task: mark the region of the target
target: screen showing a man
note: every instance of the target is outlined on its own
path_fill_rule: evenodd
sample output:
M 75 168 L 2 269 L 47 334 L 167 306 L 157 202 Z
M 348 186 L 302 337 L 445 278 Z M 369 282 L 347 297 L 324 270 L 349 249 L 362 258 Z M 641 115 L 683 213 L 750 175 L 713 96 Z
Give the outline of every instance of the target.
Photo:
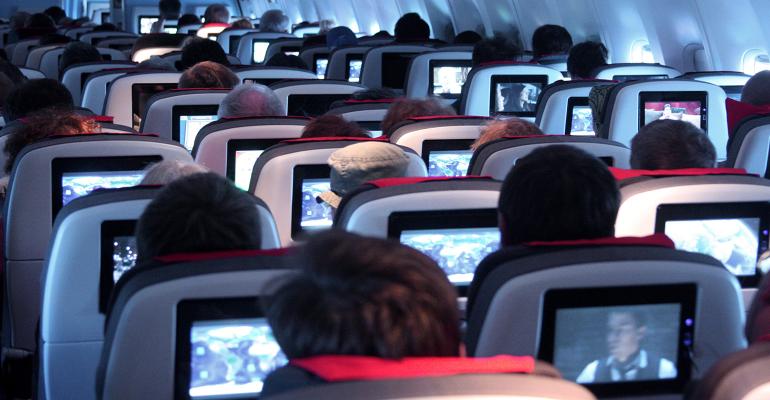
M 572 106 L 571 127 L 569 131 L 569 135 L 576 136 L 595 136 L 592 111 L 590 106 Z
M 693 101 L 671 102 L 662 101 L 658 102 L 644 102 L 644 117 L 645 125 L 656 120 L 681 120 L 690 123 L 699 128 L 702 128 L 701 123 L 702 104 L 698 101 Z
M 470 66 L 437 66 L 432 69 L 432 91 L 433 95 L 445 97 L 455 97 L 460 95 L 463 87 L 471 68 Z
M 496 85 L 495 108 L 496 112 L 511 113 L 530 113 L 535 111 L 538 97 L 542 88 L 541 84 L 527 83 L 522 83 L 514 82 L 512 83 L 499 83 Z

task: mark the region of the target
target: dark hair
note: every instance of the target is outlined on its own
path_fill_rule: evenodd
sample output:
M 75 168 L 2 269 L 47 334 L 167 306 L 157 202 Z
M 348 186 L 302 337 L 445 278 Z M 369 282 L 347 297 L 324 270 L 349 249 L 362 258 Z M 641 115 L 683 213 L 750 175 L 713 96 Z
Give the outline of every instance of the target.
M 350 95 L 350 99 L 355 100 L 373 100 L 394 99 L 399 97 L 399 93 L 392 89 L 388 88 L 373 88 L 369 89 L 365 89 L 357 91 Z
M 45 9 L 43 13 L 47 15 L 57 24 L 61 23 L 62 19 L 66 18 L 66 12 L 61 7 L 55 6 L 53 6 L 46 9 Z
M 178 19 L 181 8 L 181 2 L 178 0 L 160 0 L 158 4 L 159 10 L 162 18 L 167 19 Z
M 311 238 L 303 248 L 305 270 L 282 286 L 268 302 L 267 316 L 276 338 L 285 354 L 291 359 L 322 355 L 356 355 L 398 359 L 405 357 L 436 356 L 458 356 L 460 343 L 459 316 L 456 304 L 456 291 L 437 264 L 422 253 L 393 241 L 360 236 L 340 231 L 330 231 Z
M 515 43 L 509 39 L 501 36 L 495 36 L 494 38 L 481 40 L 475 44 L 472 54 L 472 65 L 475 66 L 485 63 L 497 61 L 514 61 L 521 56 L 522 52 L 521 48 Z
M 187 25 L 191 25 L 198 24 L 202 23 L 201 22 L 197 15 L 191 14 L 183 14 L 178 20 L 178 27 L 181 27 Z
M 204 61 L 189 68 L 182 73 L 179 82 L 179 88 L 224 88 L 231 89 L 240 83 L 239 77 L 227 67 L 215 62 L 208 61 Z
M 6 60 L 0 60 L 0 72 L 10 79 L 14 85 L 18 85 L 26 81 L 27 79 L 18 67 Z M 4 99 L 0 99 L 0 104 L 1 104 Z
M 141 262 L 163 255 L 182 253 L 260 249 L 260 229 L 259 218 L 254 196 L 237 188 L 228 180 L 214 173 L 200 173 L 183 177 L 168 184 L 149 204 L 138 220 L 136 230 L 137 251 Z
M 608 53 L 606 48 L 602 43 L 596 42 L 588 41 L 574 45 L 570 51 L 567 61 L 567 69 L 573 79 L 591 79 L 595 77 L 593 72 L 596 68 L 607 65 L 607 61 Z
M 455 115 L 456 114 L 453 108 L 449 106 L 445 106 L 440 100 L 434 98 L 418 99 L 400 98 L 393 102 L 382 121 L 381 126 L 383 135 L 390 136 L 393 132 L 395 126 L 413 117 L 426 116 Z
M 101 23 L 103 24 L 97 26 L 93 28 L 92 32 L 115 31 L 119 30 L 118 29 L 114 24 L 110 23 Z
M 59 81 L 52 79 L 36 79 L 26 81 L 12 90 L 7 96 L 3 110 L 6 121 L 12 121 L 45 108 L 54 107 L 67 109 L 71 109 L 74 105 L 72 96 L 69 91 Z
M 464 31 L 456 35 L 453 41 L 453 44 L 474 44 L 484 39 L 481 35 L 474 31 Z
M 40 37 L 39 42 L 40 46 L 46 45 L 59 44 L 63 44 L 72 42 L 73 40 L 67 36 L 55 33 L 51 33 Z
M 210 4 L 206 9 L 204 13 L 204 19 L 206 24 L 213 23 L 229 23 L 229 19 L 230 15 L 229 11 L 224 4 Z
M 264 66 L 283 67 L 288 67 L 309 70 L 307 64 L 299 57 L 295 55 L 286 55 L 285 53 L 279 52 L 270 57 L 265 63 Z
M 563 26 L 548 24 L 541 26 L 534 31 L 532 38 L 532 43 L 533 55 L 535 59 L 548 55 L 557 54 L 564 54 L 568 53 L 573 44 L 572 38 L 568 31 Z
M 179 62 L 180 71 L 193 66 L 203 61 L 211 61 L 219 63 L 226 66 L 230 65 L 226 54 L 221 46 L 216 42 L 205 38 L 193 37 L 182 49 L 181 59 Z
M 59 68 L 60 74 L 71 65 L 89 62 L 103 61 L 103 59 L 101 55 L 95 47 L 87 43 L 76 41 L 66 44 L 60 60 Z
M 657 120 L 643 126 L 631 141 L 631 150 L 630 163 L 632 168 L 637 169 L 655 170 L 662 169 L 702 168 L 714 168 L 716 161 L 716 152 L 715 148 L 704 131 L 688 122 L 676 120 Z
M 620 199 L 617 183 L 605 164 L 600 160 L 581 150 L 567 145 L 551 145 L 536 149 L 516 163 L 504 180 L 499 199 L 498 208 L 500 215 L 502 241 L 504 245 L 513 245 L 535 241 L 548 241 L 590 239 L 612 236 Z
M 36 13 L 31 15 L 27 21 L 26 20 L 25 28 L 55 28 L 55 23 L 51 17 L 46 14 L 42 13 Z
M 741 100 L 739 101 L 757 106 L 770 105 L 770 71 L 764 70 L 765 71 L 760 71 L 753 75 L 746 83 L 742 90 Z
M 427 41 L 430 36 L 430 26 L 417 13 L 411 12 L 403 15 L 397 22 L 395 26 L 395 41 L 400 42 L 412 42 Z
M 361 127 L 356 122 L 348 121 L 337 115 L 324 115 L 313 119 L 304 127 L 301 138 L 328 137 L 361 137 L 365 138 L 369 137 Z

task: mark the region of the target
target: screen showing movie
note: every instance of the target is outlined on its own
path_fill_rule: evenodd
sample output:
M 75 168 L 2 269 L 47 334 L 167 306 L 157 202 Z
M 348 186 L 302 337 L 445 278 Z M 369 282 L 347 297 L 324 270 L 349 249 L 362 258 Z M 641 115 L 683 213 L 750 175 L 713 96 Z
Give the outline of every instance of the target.
M 330 108 L 332 103 L 339 100 L 345 100 L 349 98 L 351 94 L 290 94 L 288 97 L 288 108 L 287 115 L 292 116 L 317 117 L 326 113 Z
M 299 56 L 299 51 L 283 51 L 284 54 L 288 56 Z
M 687 122 L 701 129 L 707 130 L 707 92 L 641 92 L 639 95 L 639 128 L 651 122 L 659 120 L 678 120 Z
M 416 249 L 434 260 L 444 271 L 451 282 L 456 285 L 461 284 L 467 285 L 472 281 L 476 267 L 482 259 L 499 248 L 500 240 L 499 228 L 494 227 L 485 228 L 469 228 L 422 230 L 406 230 L 401 232 L 400 241 L 401 243 Z
M 113 239 L 113 251 L 112 255 L 113 265 L 113 283 L 117 282 L 123 274 L 135 266 L 137 258 L 137 248 L 135 236 L 115 236 Z
M 662 304 L 630 305 L 602 307 L 568 308 L 556 310 L 554 349 L 554 364 L 562 373 L 565 379 L 582 384 L 593 384 L 634 381 L 648 381 L 674 379 L 678 376 L 677 364 L 679 349 L 681 306 L 676 303 Z
M 159 20 L 159 16 L 141 16 L 138 18 L 139 24 L 139 34 L 147 34 L 151 33 L 152 29 L 152 25 Z
M 252 175 L 252 171 L 256 161 L 260 155 L 265 151 L 263 150 L 235 150 L 235 171 L 234 180 L 236 187 L 246 191 L 249 190 L 249 187 Z
M 189 397 L 193 399 L 216 399 L 253 397 L 261 392 L 265 378 L 272 371 L 286 364 L 287 359 L 280 349 L 265 318 L 250 318 L 248 319 L 237 319 L 205 321 L 193 321 L 189 335 L 191 352 L 190 357 L 190 366 Z
M 660 74 L 658 75 L 617 75 L 613 76 L 613 80 L 620 82 L 632 81 L 643 80 L 661 80 L 668 79 L 668 75 Z
M 265 55 L 268 47 L 270 43 L 262 41 L 253 41 L 253 63 L 260 63 L 264 62 Z
M 415 55 L 416 54 L 392 53 L 382 53 L 382 60 L 381 68 L 382 74 L 382 86 L 393 89 L 404 89 L 405 82 L 410 62 Z
M 330 179 L 321 178 L 319 179 L 302 179 L 302 186 L 301 200 L 302 212 L 300 225 L 303 230 L 314 230 L 323 229 L 331 227 L 333 215 L 331 207 L 326 202 L 318 203 L 316 198 L 322 193 L 330 190 Z
M 140 127 L 148 100 L 154 95 L 169 90 L 176 89 L 178 85 L 177 83 L 138 83 L 132 85 L 132 102 L 133 124 L 133 128 L 138 131 Z
M 444 176 L 453 177 L 466 175 L 473 153 L 471 150 L 452 150 L 448 151 L 433 151 L 429 153 L 428 172 L 429 176 Z
M 576 106 L 572 106 L 571 113 L 569 135 L 576 136 L 595 136 L 592 111 L 590 106 Z
M 471 69 L 471 61 L 461 61 L 430 61 L 431 74 L 430 81 L 432 94 L 446 98 L 458 98 L 461 94 L 463 86 Z
M 530 117 L 534 116 L 536 111 L 538 98 L 542 89 L 547 83 L 547 76 L 493 76 L 491 83 L 491 115 L 510 115 L 524 117 Z
M 760 218 L 737 218 L 735 219 L 715 219 L 684 221 L 669 221 L 665 223 L 665 234 L 674 241 L 677 249 L 705 254 L 713 257 L 722 262 L 731 273 L 738 276 L 752 276 L 756 274 L 756 266 L 758 254 L 760 247 Z
M 358 83 L 360 80 L 360 78 L 363 60 L 350 60 L 348 64 L 347 75 L 347 79 L 349 82 Z
M 61 183 L 62 205 L 66 205 L 71 201 L 75 199 L 86 195 L 97 189 L 110 189 L 128 187 L 137 185 L 142 180 L 144 171 L 138 170 L 136 171 L 113 171 L 91 172 L 66 172 L 62 173 Z
M 325 79 L 326 72 L 329 60 L 326 58 L 319 58 L 315 60 L 315 71 L 318 78 L 319 79 Z
M 182 115 L 179 119 L 179 142 L 186 148 L 191 151 L 193 148 L 198 132 L 206 125 L 219 119 L 218 115 Z
M 178 27 L 176 26 L 164 26 L 163 29 L 164 33 L 171 34 L 176 34 L 178 30 Z

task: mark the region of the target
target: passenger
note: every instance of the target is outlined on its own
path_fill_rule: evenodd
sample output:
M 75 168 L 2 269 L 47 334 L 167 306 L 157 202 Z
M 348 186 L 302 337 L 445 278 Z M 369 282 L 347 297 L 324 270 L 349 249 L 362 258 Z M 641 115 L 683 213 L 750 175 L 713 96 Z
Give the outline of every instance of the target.
M 484 144 L 504 137 L 515 136 L 526 136 L 545 135 L 538 126 L 528 121 L 518 118 L 513 118 L 493 120 L 484 128 L 479 137 L 471 146 L 471 150 L 475 151 Z
M 26 20 L 25 28 L 40 29 L 55 29 L 55 22 L 51 17 L 46 14 L 42 13 L 36 13 L 31 15 L 27 21 Z
M 260 19 L 259 28 L 260 32 L 264 32 L 287 33 L 289 28 L 289 19 L 281 10 L 273 9 L 263 13 Z
M 522 54 L 521 48 L 509 39 L 501 36 L 497 36 L 491 39 L 485 39 L 480 41 L 475 44 L 472 54 L 472 64 L 474 67 L 484 63 L 504 61 L 511 62 L 518 60 Z
M 586 41 L 573 46 L 569 53 L 567 61 L 567 68 L 570 75 L 573 80 L 586 79 L 594 79 L 596 75 L 594 71 L 599 67 L 607 65 L 608 52 L 605 46 L 598 42 Z
M 67 18 L 65 10 L 60 7 L 56 6 L 52 6 L 43 11 L 43 13 L 49 16 L 53 20 L 56 25 L 62 25 L 63 20 Z
M 249 20 L 245 18 L 242 18 L 235 21 L 231 24 L 230 28 L 225 29 L 227 30 L 236 29 L 254 29 L 254 25 Z
M 19 11 L 14 13 L 11 17 L 9 22 L 9 26 L 11 30 L 19 30 L 24 28 L 27 24 L 27 22 L 31 16 L 29 12 Z
M 240 78 L 228 68 L 218 63 L 210 61 L 203 61 L 184 71 L 180 78 L 178 87 L 182 89 L 197 88 L 218 88 L 231 89 L 240 83 Z
M 87 43 L 75 41 L 66 45 L 59 61 L 59 70 L 61 75 L 69 66 L 82 63 L 102 61 L 103 59 L 97 48 Z
M 366 89 L 354 92 L 350 97 L 351 100 L 376 100 L 395 99 L 399 97 L 399 93 L 389 88 L 375 88 L 371 89 Z
M 191 14 L 184 14 L 178 19 L 177 24 L 179 28 L 190 25 L 196 25 L 201 24 L 201 22 L 197 15 Z
M 240 84 L 233 89 L 221 102 L 217 113 L 220 118 L 231 117 L 274 116 L 279 116 L 286 115 L 281 102 L 271 89 L 263 85 L 257 84 Z
M 72 97 L 69 91 L 60 83 L 53 79 L 36 79 L 34 80 L 29 80 L 14 88 L 8 95 L 5 100 L 3 111 L 6 122 L 10 122 L 46 108 L 53 107 L 63 109 L 72 109 L 74 105 Z
M 230 65 L 226 54 L 221 46 L 217 42 L 207 39 L 196 37 L 191 37 L 187 42 L 182 49 L 181 59 L 177 66 L 182 71 L 199 63 L 205 61 L 212 61 L 226 66 Z
M 704 131 L 690 123 L 676 120 L 658 120 L 643 126 L 631 141 L 631 151 L 630 162 L 631 168 L 649 170 L 695 168 L 714 168 L 716 164 L 716 153 L 715 148 Z
M 770 70 L 766 70 L 758 72 L 749 79 L 743 88 L 741 96 L 741 102 L 747 103 L 757 106 L 770 105 Z
M 111 23 L 104 23 L 97 26 L 92 29 L 92 32 L 103 32 L 108 31 L 112 32 L 114 31 L 118 31 L 118 27 Z
M 48 34 L 41 37 L 40 36 L 39 43 L 41 46 L 46 45 L 60 44 L 64 44 L 72 42 L 73 40 L 67 36 L 55 33 L 51 33 L 53 34 Z
M 19 69 L 18 67 L 5 60 L 0 60 L 0 105 L 4 104 L 7 97 L 15 87 L 24 83 L 27 79 Z
M 181 2 L 178 0 L 159 0 L 158 5 L 160 14 L 160 18 L 152 24 L 150 32 L 153 33 L 164 33 L 163 27 L 166 22 L 179 20 L 181 8 Z
M 357 45 L 358 41 L 355 35 L 351 29 L 347 27 L 335 27 L 330 30 L 325 34 L 326 42 L 326 46 L 331 50 L 342 47 L 349 46 L 353 46 Z
M 145 170 L 144 176 L 139 185 L 165 185 L 184 177 L 198 173 L 208 173 L 209 169 L 199 164 L 191 162 L 185 162 L 174 160 L 164 160 L 153 164 Z
M 210 4 L 206 9 L 204 13 L 203 20 L 204 26 L 211 24 L 229 24 L 230 13 L 227 7 L 223 4 Z
M 395 26 L 395 42 L 401 43 L 418 42 L 428 42 L 430 37 L 430 28 L 427 22 L 420 17 L 418 13 L 411 12 L 403 15 L 397 22 Z
M 556 59 L 560 60 L 567 56 L 573 44 L 572 38 L 568 31 L 563 26 L 548 24 L 541 26 L 535 30 L 532 37 L 533 61 L 537 62 L 541 61 L 545 61 L 549 59 Z
M 312 119 L 303 129 L 301 138 L 329 137 L 357 137 L 368 138 L 366 131 L 359 126 L 356 122 L 348 121 L 337 115 L 325 115 Z
M 262 393 L 263 398 L 294 389 L 323 384 L 322 379 L 292 364 L 291 361 L 324 355 L 366 356 L 397 360 L 407 357 L 458 357 L 463 353 L 459 328 L 459 315 L 456 304 L 457 293 L 437 264 L 422 253 L 393 241 L 360 236 L 340 231 L 332 231 L 312 237 L 303 248 L 305 270 L 280 287 L 268 301 L 267 317 L 277 342 L 290 361 L 289 365 L 275 370 L 266 378 Z
M 270 57 L 265 63 L 264 66 L 297 68 L 298 69 L 309 70 L 309 68 L 305 62 L 299 57 L 295 55 L 286 55 L 285 53 L 279 52 Z
M 475 44 L 483 40 L 483 37 L 475 31 L 463 31 L 455 36 L 454 41 L 453 39 L 453 44 L 457 45 L 468 44 Z
M 406 176 L 409 163 L 409 158 L 401 148 L 393 144 L 375 141 L 352 144 L 333 152 L 327 162 L 331 168 L 330 179 L 330 191 L 321 193 L 318 198 L 335 209 L 338 208 L 343 197 L 364 183 L 376 179 L 402 177 Z
M 428 116 L 437 116 L 456 115 L 455 110 L 448 106 L 443 105 L 440 100 L 432 98 L 422 99 L 415 99 L 401 98 L 393 102 L 385 116 L 381 124 L 382 131 L 384 135 L 389 137 L 393 132 L 396 125 L 413 117 Z
M 196 173 L 171 182 L 162 189 L 148 205 L 138 220 L 136 228 L 137 265 L 159 256 L 172 254 L 209 252 L 233 250 L 255 250 L 260 248 L 260 222 L 255 200 L 252 195 L 236 188 L 229 180 L 214 173 Z

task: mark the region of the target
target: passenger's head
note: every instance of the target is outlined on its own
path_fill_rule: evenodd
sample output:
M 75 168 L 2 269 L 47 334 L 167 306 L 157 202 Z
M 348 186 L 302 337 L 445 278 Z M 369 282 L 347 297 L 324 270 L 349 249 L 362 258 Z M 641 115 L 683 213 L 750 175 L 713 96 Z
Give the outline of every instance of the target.
M 97 26 L 93 28 L 92 32 L 117 31 L 119 31 L 118 30 L 117 26 L 111 23 L 104 23 L 102 24 Z
M 102 61 L 103 59 L 97 48 L 85 42 L 73 41 L 65 46 L 59 62 L 59 71 L 62 72 L 72 65 L 77 64 L 91 62 Z
M 72 39 L 64 35 L 53 33 L 40 37 L 39 42 L 41 46 L 45 45 L 62 44 L 69 43 L 73 41 Z
M 55 28 L 55 23 L 51 17 L 43 13 L 36 13 L 32 14 L 26 22 L 25 28 Z
M 622 363 L 627 361 L 639 351 L 642 342 L 646 334 L 646 329 L 644 317 L 640 312 L 630 311 L 613 311 L 609 313 L 607 323 L 607 342 L 609 354 L 615 359 Z
M 230 65 L 226 54 L 221 46 L 216 42 L 205 38 L 194 37 L 187 42 L 182 49 L 181 59 L 179 65 L 181 69 L 185 69 L 204 61 L 212 61 L 226 66 Z
M 369 137 L 364 130 L 356 122 L 348 121 L 337 115 L 324 115 L 313 119 L 303 128 L 301 138 L 327 137 Z
M 197 15 L 191 14 L 184 14 L 179 18 L 177 23 L 179 28 L 188 25 L 194 25 L 202 23 L 201 22 Z
M 273 91 L 264 85 L 256 84 L 240 84 L 233 89 L 221 102 L 217 113 L 220 118 L 229 117 L 272 116 L 286 115 L 282 104 Z
M 658 120 L 643 126 L 631 142 L 631 155 L 630 160 L 631 168 L 649 170 L 695 168 L 713 168 L 716 164 L 716 153 L 715 148 L 704 131 L 688 122 L 673 120 Z
M 409 163 L 409 156 L 399 147 L 389 143 L 377 141 L 368 141 L 350 145 L 333 152 L 327 161 L 331 168 L 330 179 L 330 191 L 322 193 L 319 197 L 334 208 L 338 208 L 341 198 L 364 183 L 375 179 L 401 177 L 405 176 Z
M 385 116 L 381 124 L 382 131 L 384 135 L 390 136 L 393 132 L 394 127 L 398 124 L 407 120 L 412 117 L 429 116 L 454 115 L 456 114 L 453 108 L 443 105 L 440 100 L 432 98 L 424 99 L 418 99 L 400 98 L 393 102 Z
M 76 114 L 71 110 L 67 109 L 47 108 L 28 115 L 18 129 L 12 130 L 5 144 L 4 150 L 7 157 L 5 167 L 6 174 L 10 172 L 17 156 L 25 146 L 35 143 L 51 136 L 70 135 L 99 132 L 100 127 L 94 120 Z
M 27 22 L 31 16 L 31 14 L 23 11 L 18 11 L 11 16 L 10 21 L 10 28 L 13 30 L 18 30 L 24 28 L 27 24 Z
M 136 231 L 137 251 L 140 263 L 162 255 L 233 250 L 260 249 L 260 225 L 255 199 L 252 195 L 237 188 L 229 180 L 214 173 L 196 173 L 171 182 L 162 189 L 148 205 L 137 222 Z
M 67 109 L 71 109 L 74 105 L 72 96 L 67 88 L 55 79 L 36 79 L 34 80 L 29 80 L 14 88 L 6 97 L 3 112 L 7 122 L 15 120 L 37 111 L 47 108 L 53 107 Z
M 191 162 L 185 162 L 174 160 L 164 160 L 153 164 L 145 170 L 144 176 L 139 185 L 165 185 L 184 177 L 198 173 L 204 173 L 209 172 L 209 169 L 199 164 Z
M 521 56 L 522 52 L 521 48 L 516 43 L 505 37 L 497 36 L 493 38 L 481 40 L 475 44 L 472 54 L 472 65 L 477 66 L 484 63 L 500 61 L 515 61 Z
M 474 31 L 463 31 L 455 36 L 454 41 L 453 39 L 453 44 L 475 44 L 484 39 L 481 35 Z
M 17 66 L 5 60 L 0 60 L 0 104 L 4 104 L 7 97 L 14 88 L 26 81 L 26 78 Z
M 414 42 L 427 41 L 430 36 L 430 28 L 427 22 L 420 17 L 419 14 L 413 12 L 404 14 L 397 22 L 395 26 L 395 40 L 398 42 Z
M 505 137 L 512 136 L 523 136 L 544 135 L 538 126 L 528 121 L 514 117 L 512 118 L 495 120 L 491 122 L 484 128 L 479 137 L 472 145 L 471 149 L 475 151 L 483 144 Z
M 351 94 L 350 99 L 355 100 L 373 100 L 394 99 L 399 97 L 399 93 L 392 89 L 388 88 L 374 88 L 370 89 L 366 89 L 357 91 Z
M 229 23 L 230 13 L 226 6 L 223 4 L 210 4 L 206 9 L 204 13 L 204 23 L 208 24 L 213 23 Z
M 770 105 L 770 70 L 765 70 L 757 73 L 748 80 L 742 90 L 741 101 L 750 104 L 757 106 Z
M 274 32 L 283 33 L 288 32 L 290 19 L 280 10 L 276 9 L 272 9 L 263 13 L 260 19 L 259 26 L 259 30 L 262 32 Z
M 288 55 L 282 52 L 280 52 L 275 54 L 269 59 L 265 62 L 264 66 L 283 67 L 297 68 L 300 69 L 309 70 L 307 64 L 299 57 L 295 55 Z
M 568 31 L 563 26 L 547 24 L 537 28 L 533 34 L 532 39 L 533 57 L 537 59 L 544 56 L 562 54 L 567 54 L 572 46 L 572 38 Z
M 67 17 L 65 11 L 61 7 L 53 6 L 46 9 L 43 13 L 47 15 L 57 24 L 61 24 L 63 20 Z
M 567 64 L 567 69 L 573 79 L 592 79 L 596 77 L 593 72 L 596 68 L 607 65 L 608 52 L 605 46 L 601 43 L 597 42 L 587 41 L 575 45 L 570 49 Z
M 357 44 L 357 38 L 351 29 L 347 27 L 341 26 L 330 29 L 326 34 L 326 46 L 333 50 L 340 47 L 352 46 Z
M 167 20 L 175 20 L 179 18 L 181 7 L 181 2 L 178 0 L 160 0 L 158 4 L 161 17 Z
M 539 148 L 517 162 L 505 178 L 501 190 L 498 206 L 502 244 L 507 246 L 536 241 L 550 241 L 592 239 L 613 236 L 616 216 L 621 198 L 616 181 L 603 162 L 582 150 L 566 145 L 551 145 Z
M 218 63 L 209 61 L 203 61 L 184 71 L 181 76 L 179 82 L 179 88 L 223 88 L 230 89 L 239 84 L 240 80 L 229 68 Z
M 254 28 L 253 24 L 249 20 L 245 18 L 242 18 L 235 21 L 231 24 L 231 28 L 236 29 L 254 29 Z
M 289 359 L 303 358 L 319 355 L 358 355 L 393 359 L 428 356 L 439 357 L 459 355 L 460 343 L 459 318 L 456 303 L 457 293 L 436 263 L 420 252 L 393 241 L 360 236 L 340 231 L 332 231 L 312 237 L 303 248 L 306 261 L 304 270 L 278 289 L 270 299 L 267 311 L 268 320 L 277 341 Z

